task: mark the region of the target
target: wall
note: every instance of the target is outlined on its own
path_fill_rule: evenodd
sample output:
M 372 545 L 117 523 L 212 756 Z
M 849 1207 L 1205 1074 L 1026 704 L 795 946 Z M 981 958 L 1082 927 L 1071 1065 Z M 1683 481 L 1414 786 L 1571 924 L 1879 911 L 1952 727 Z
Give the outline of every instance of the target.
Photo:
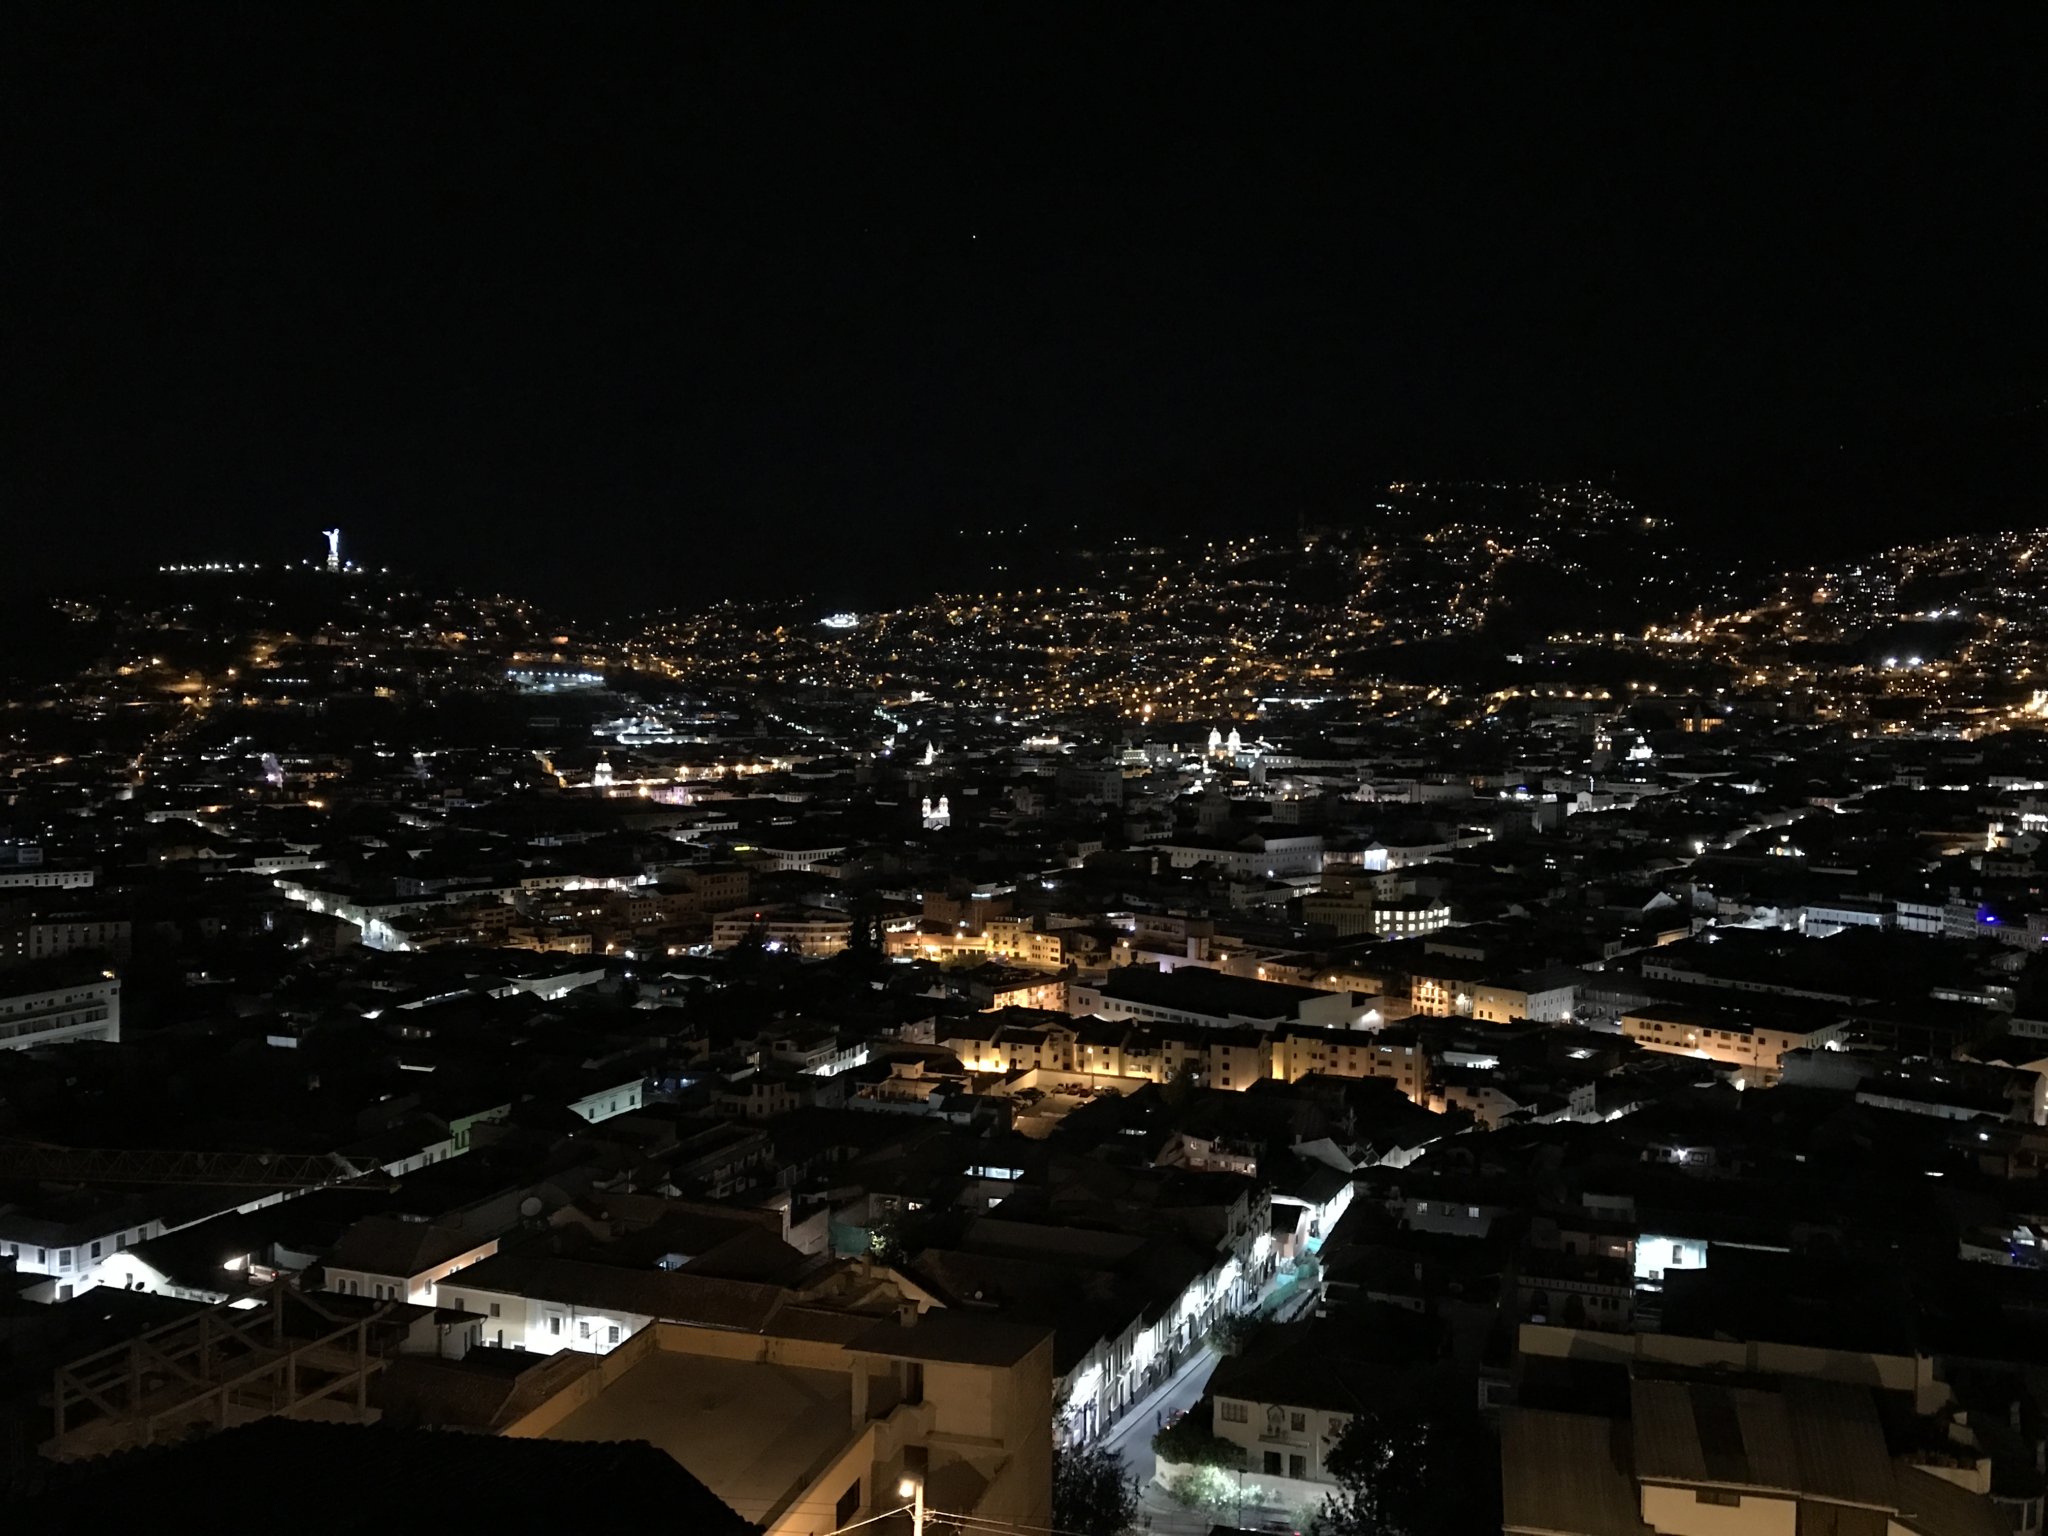
M 77 1292 L 108 1282 L 99 1272 L 106 1261 L 120 1257 L 129 1245 L 162 1235 L 168 1229 L 161 1220 L 152 1218 L 141 1224 L 77 1243 L 56 1246 L 8 1239 L 0 1242 L 0 1253 L 13 1258 L 19 1274 L 48 1274 L 75 1285 Z M 63 1262 L 68 1252 L 70 1263 Z
M 500 1431 L 507 1438 L 538 1438 L 599 1396 L 606 1388 L 619 1380 L 654 1348 L 654 1334 L 646 1333 L 606 1356 L 559 1391 L 552 1394 L 527 1415 Z
M 627 1342 L 647 1326 L 648 1318 L 579 1312 L 566 1304 L 493 1291 L 471 1291 L 456 1281 L 446 1286 L 440 1305 L 481 1315 L 483 1344 L 546 1355 L 573 1348 L 588 1353 L 605 1353 L 613 1349 L 608 1340 L 608 1327 L 615 1323 L 621 1327 L 621 1343 Z M 577 1323 L 586 1320 L 593 1324 L 591 1339 L 582 1341 Z M 559 1319 L 559 1331 L 548 1328 L 550 1318 Z
M 1007 1371 L 988 1373 L 997 1380 L 993 1424 L 1005 1453 L 975 1513 L 985 1518 L 1021 1527 L 1045 1528 L 1051 1525 L 1052 1439 L 1052 1339 L 1048 1336 L 1027 1356 Z M 955 1433 L 942 1405 L 935 1431 L 943 1436 Z M 927 1397 L 931 1397 L 929 1367 L 926 1375 Z
M 339 1268 L 328 1268 L 325 1273 L 324 1290 L 387 1299 L 402 1298 L 410 1303 L 433 1306 L 442 1304 L 437 1300 L 437 1283 L 498 1251 L 498 1240 L 491 1239 L 415 1276 L 402 1276 Z M 352 1282 L 355 1290 L 347 1289 Z
M 24 1048 L 74 1039 L 85 1039 L 118 1042 L 120 1035 L 120 983 L 111 977 L 35 992 L 0 996 L 0 1048 Z
M 1798 1501 L 1743 1494 L 1735 1506 L 1699 1502 L 1692 1487 L 1641 1486 L 1641 1518 L 1663 1536 L 1796 1536 Z
M 644 1086 L 642 1080 L 635 1079 L 599 1090 L 565 1106 L 573 1113 L 593 1124 L 639 1108 Z

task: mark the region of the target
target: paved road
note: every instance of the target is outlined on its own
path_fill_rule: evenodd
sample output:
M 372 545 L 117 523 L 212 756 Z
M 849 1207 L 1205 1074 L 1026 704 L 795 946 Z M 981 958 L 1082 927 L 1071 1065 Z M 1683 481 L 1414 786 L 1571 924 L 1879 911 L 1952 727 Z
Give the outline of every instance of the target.
M 1206 1343 L 1185 1362 L 1177 1373 L 1136 1405 L 1105 1437 L 1106 1446 L 1122 1459 L 1128 1472 L 1148 1485 L 1155 1471 L 1155 1458 L 1150 1441 L 1163 1421 L 1192 1406 L 1199 1398 L 1219 1357 Z

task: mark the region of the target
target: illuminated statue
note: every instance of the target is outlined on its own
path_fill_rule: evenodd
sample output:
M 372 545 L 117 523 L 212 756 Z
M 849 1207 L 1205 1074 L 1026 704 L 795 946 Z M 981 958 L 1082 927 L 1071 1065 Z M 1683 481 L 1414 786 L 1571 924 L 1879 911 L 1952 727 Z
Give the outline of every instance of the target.
M 340 551 L 340 530 L 336 528 L 323 531 L 328 545 L 328 551 L 326 559 L 326 569 L 331 572 L 339 572 L 342 566 Z

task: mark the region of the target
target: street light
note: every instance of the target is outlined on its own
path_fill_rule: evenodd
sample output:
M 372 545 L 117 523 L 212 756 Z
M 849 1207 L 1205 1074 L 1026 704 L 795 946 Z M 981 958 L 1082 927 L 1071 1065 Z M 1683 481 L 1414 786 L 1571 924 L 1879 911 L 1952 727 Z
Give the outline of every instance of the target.
M 925 1512 L 923 1480 L 906 1477 L 899 1484 L 899 1496 L 911 1500 L 913 1519 L 912 1536 L 923 1536 Z

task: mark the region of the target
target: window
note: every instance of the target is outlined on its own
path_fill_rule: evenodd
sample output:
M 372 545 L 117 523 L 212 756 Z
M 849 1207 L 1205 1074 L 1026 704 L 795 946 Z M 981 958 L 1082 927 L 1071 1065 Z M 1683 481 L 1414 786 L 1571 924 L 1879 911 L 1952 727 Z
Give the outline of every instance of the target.
M 1706 1488 L 1695 1489 L 1695 1503 L 1727 1507 L 1740 1507 L 1742 1500 L 1740 1494 L 1729 1490 Z
M 1270 1450 L 1263 1453 L 1263 1472 L 1268 1475 L 1283 1475 L 1283 1460 L 1280 1452 Z
M 611 1345 L 617 1345 L 621 1339 L 621 1325 L 613 1324 L 608 1327 L 607 1343 Z
M 501 1316 L 501 1304 L 497 1302 L 493 1302 L 489 1304 L 489 1315 L 495 1318 Z
M 1307 1459 L 1304 1454 L 1289 1454 L 1288 1461 L 1288 1476 L 1295 1479 L 1307 1479 Z
M 1248 1423 L 1248 1406 L 1245 1402 L 1225 1399 L 1220 1401 L 1219 1409 L 1221 1418 L 1224 1422 L 1237 1423 Z
M 69 1270 L 73 1265 L 73 1249 L 60 1250 L 59 1257 L 59 1268 Z
M 1306 1412 L 1296 1411 L 1290 1414 L 1290 1429 L 1294 1432 L 1303 1432 L 1306 1428 Z
M 579 1337 L 583 1340 L 589 1340 L 592 1335 L 592 1324 L 587 1320 L 582 1320 L 579 1325 Z
M 554 1336 L 560 1336 L 562 1332 L 563 1317 L 556 1315 L 551 1315 L 547 1318 L 549 1335 Z
M 103 1240 L 94 1240 L 90 1246 L 90 1256 L 95 1262 L 103 1257 Z

